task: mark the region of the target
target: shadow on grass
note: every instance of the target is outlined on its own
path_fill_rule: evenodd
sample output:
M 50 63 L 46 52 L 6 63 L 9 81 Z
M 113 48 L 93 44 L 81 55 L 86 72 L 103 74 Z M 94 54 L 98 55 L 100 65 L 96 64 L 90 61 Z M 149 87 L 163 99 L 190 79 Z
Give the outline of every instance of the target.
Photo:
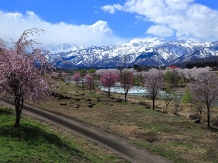
M 42 129 L 34 124 L 28 123 L 24 123 L 26 124 L 22 124 L 19 128 L 12 127 L 14 126 L 10 124 L 0 125 L 0 137 L 2 137 L 13 138 L 10 140 L 15 141 L 24 142 L 30 145 L 38 145 L 36 146 L 43 144 L 52 144 L 61 149 L 70 153 L 75 156 L 78 156 L 87 160 L 89 160 L 89 158 L 84 155 L 86 154 L 75 147 L 72 147 L 75 145 L 70 145 L 58 136 L 52 133 L 47 132 Z
M 214 132 L 218 133 L 218 128 L 216 127 L 211 127 L 208 129 L 212 132 Z
M 1 109 L 0 107 L 0 115 L 12 115 L 13 113 L 11 109 Z

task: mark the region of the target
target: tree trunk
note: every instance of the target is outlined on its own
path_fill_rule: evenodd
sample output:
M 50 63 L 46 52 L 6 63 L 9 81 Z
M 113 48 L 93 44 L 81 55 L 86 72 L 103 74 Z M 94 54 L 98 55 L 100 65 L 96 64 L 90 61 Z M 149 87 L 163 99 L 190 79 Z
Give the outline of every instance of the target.
M 127 97 L 127 92 L 125 92 L 125 102 L 127 102 L 127 99 L 126 101 Z
M 200 122 L 202 118 L 201 119 L 202 115 L 202 109 L 200 107 L 199 112 L 200 118 Z
M 208 127 L 208 128 L 212 127 L 210 125 L 210 108 L 211 107 L 207 106 L 207 115 Z
M 20 116 L 21 112 L 20 111 L 16 109 L 16 120 L 14 126 L 15 127 L 19 127 L 20 121 Z
M 167 113 L 169 103 L 167 102 L 166 103 L 165 110 Z
M 108 87 L 108 99 L 110 96 L 110 87 Z
M 20 115 L 22 110 L 23 104 L 23 99 L 18 98 L 20 97 L 15 97 L 14 101 L 15 103 L 16 118 L 15 122 L 14 127 L 19 127 L 20 121 Z
M 154 111 L 155 109 L 155 96 L 152 96 L 152 98 L 153 106 L 152 107 Z
M 90 84 L 90 89 L 89 87 L 90 93 L 92 93 L 91 90 L 92 90 L 92 86 Z

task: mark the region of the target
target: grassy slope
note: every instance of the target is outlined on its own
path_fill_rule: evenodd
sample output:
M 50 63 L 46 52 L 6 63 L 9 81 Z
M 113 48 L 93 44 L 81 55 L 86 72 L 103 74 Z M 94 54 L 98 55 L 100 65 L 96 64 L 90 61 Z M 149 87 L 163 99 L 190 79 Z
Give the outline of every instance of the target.
M 147 109 L 143 106 L 139 105 L 136 100 L 134 103 L 115 102 L 111 99 L 107 98 L 105 94 L 100 93 L 96 91 L 99 95 L 89 93 L 88 91 L 80 90 L 76 93 L 77 89 L 72 84 L 68 85 L 64 83 L 59 84 L 60 92 L 66 92 L 66 95 L 73 97 L 69 100 L 55 100 L 51 103 L 44 104 L 43 107 L 50 111 L 58 113 L 62 115 L 70 117 L 84 123 L 92 125 L 99 129 L 114 133 L 138 145 L 168 158 L 176 162 L 218 162 L 218 155 L 217 157 L 218 150 L 217 146 L 218 142 L 218 129 L 210 130 L 207 129 L 205 124 L 206 120 L 201 124 L 196 124 L 186 116 L 177 116 L 171 113 L 174 111 L 169 109 L 168 115 L 164 113 Z M 179 113 L 181 114 L 188 115 L 194 112 L 193 108 L 188 109 L 184 106 Z M 87 99 L 91 99 L 91 102 L 95 103 L 94 108 L 87 108 L 88 103 Z M 159 110 L 164 110 L 163 105 L 158 99 L 155 103 L 159 106 Z M 213 115 L 217 115 L 217 108 L 213 108 Z M 141 101 L 148 102 L 151 101 L 144 98 L 138 100 Z M 73 108 L 77 104 L 81 104 L 80 108 Z M 59 103 L 66 103 L 67 105 L 61 107 Z M 97 102 L 96 97 L 100 97 L 101 101 Z M 80 101 L 75 101 L 76 98 L 80 98 Z M 172 104 L 171 109 L 175 108 Z M 112 96 L 116 96 L 113 92 Z M 119 98 L 124 98 L 123 95 Z M 130 102 L 130 97 L 128 97 L 128 98 Z
M 0 162 L 35 162 L 39 163 L 44 162 L 48 163 L 51 162 L 83 162 L 81 163 L 97 162 L 101 163 L 106 162 L 125 162 L 123 159 L 119 158 L 113 153 L 100 148 L 84 140 L 62 131 L 54 128 L 51 126 L 45 125 L 36 121 L 23 116 L 21 120 L 22 122 L 20 128 L 14 128 L 13 125 L 15 116 L 11 110 L 0 107 Z M 57 132 L 61 132 L 61 135 Z

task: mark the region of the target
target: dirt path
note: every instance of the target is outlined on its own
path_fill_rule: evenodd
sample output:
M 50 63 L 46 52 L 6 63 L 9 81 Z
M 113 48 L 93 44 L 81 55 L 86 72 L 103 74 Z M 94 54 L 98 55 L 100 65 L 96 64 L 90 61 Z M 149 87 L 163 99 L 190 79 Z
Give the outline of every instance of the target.
M 146 150 L 143 150 L 133 145 L 128 143 L 125 141 L 107 133 L 95 129 L 84 125 L 73 120 L 62 117 L 57 115 L 37 108 L 27 105 L 24 106 L 23 114 L 42 120 L 56 126 L 66 130 L 70 132 L 71 133 L 89 140 L 98 144 L 98 145 L 110 150 L 111 150 L 123 158 L 133 163 L 169 163 L 172 161 L 169 161 L 165 158 L 158 155 L 152 153 Z M 0 103 L 4 105 L 5 107 L 14 108 L 13 102 L 8 100 L 3 100 L 5 101 L 0 101 Z

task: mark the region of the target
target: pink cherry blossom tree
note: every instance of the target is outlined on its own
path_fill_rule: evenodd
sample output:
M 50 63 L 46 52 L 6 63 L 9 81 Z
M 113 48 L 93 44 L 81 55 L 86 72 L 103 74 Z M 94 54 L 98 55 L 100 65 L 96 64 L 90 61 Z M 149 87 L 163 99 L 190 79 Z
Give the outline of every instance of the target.
M 85 77 L 85 81 L 87 85 L 87 86 L 90 91 L 91 93 L 91 91 L 94 87 L 94 79 L 92 75 L 88 73 L 87 73 Z
M 12 42 L 12 45 L 8 46 L 3 40 L 0 40 L 0 94 L 4 97 L 9 96 L 14 98 L 15 108 L 16 114 L 15 127 L 19 127 L 20 121 L 20 115 L 22 111 L 25 98 L 26 99 L 34 100 L 38 101 L 41 100 L 45 100 L 45 96 L 50 95 L 50 85 L 48 80 L 50 80 L 49 75 L 51 68 L 48 63 L 46 58 L 43 54 L 43 51 L 34 47 L 37 43 L 33 40 L 28 38 L 29 36 L 34 34 L 38 34 L 44 30 L 33 28 L 35 29 L 29 29 L 24 31 L 22 35 L 17 42 Z
M 125 70 L 122 74 L 121 81 L 120 80 L 121 84 L 121 88 L 122 86 L 124 90 L 125 99 L 125 103 L 127 100 L 127 95 L 129 90 L 133 85 L 133 78 L 134 80 L 133 72 Z
M 78 72 L 74 73 L 74 75 L 72 77 L 73 81 L 75 81 L 77 85 L 77 86 L 79 90 L 79 82 L 81 77 L 79 72 Z
M 108 97 L 110 97 L 110 89 L 113 85 L 114 87 L 115 82 L 117 81 L 119 77 L 119 73 L 115 72 L 117 71 L 110 70 L 106 70 L 108 71 L 103 71 L 100 79 L 101 84 L 105 87 L 108 88 Z
M 160 70 L 155 69 L 151 69 L 146 73 L 145 74 L 145 84 L 144 84 L 149 93 L 152 98 L 152 107 L 154 111 L 155 108 L 155 101 L 157 96 L 159 92 L 163 87 L 164 81 L 164 76 L 162 71 Z
M 197 102 L 203 103 L 205 106 L 207 110 L 207 116 L 208 128 L 210 128 L 211 107 L 214 102 L 218 100 L 218 79 L 216 75 L 212 72 L 208 72 L 206 73 L 201 73 L 195 78 L 197 79 L 193 81 L 188 85 L 190 89 L 190 93 L 192 94 L 193 99 Z

